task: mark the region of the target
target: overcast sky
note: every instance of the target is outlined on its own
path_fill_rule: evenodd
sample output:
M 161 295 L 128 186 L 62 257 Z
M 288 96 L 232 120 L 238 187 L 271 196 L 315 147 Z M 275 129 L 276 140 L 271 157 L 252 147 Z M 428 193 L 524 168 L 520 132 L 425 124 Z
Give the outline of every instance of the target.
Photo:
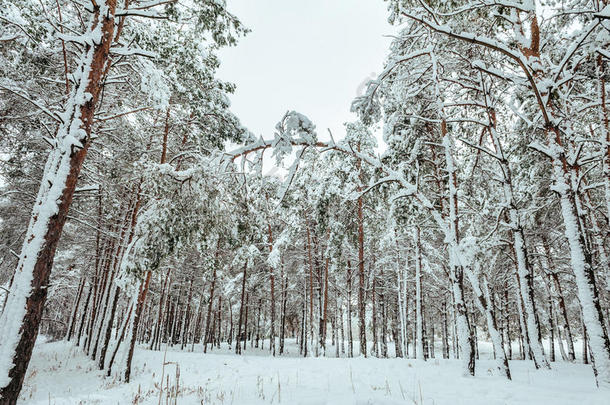
M 228 7 L 252 32 L 240 41 L 236 47 L 222 50 L 220 54 L 222 65 L 218 74 L 221 79 L 235 83 L 237 87 L 236 93 L 231 96 L 233 111 L 250 130 L 267 138 L 272 136 L 274 127 L 287 110 L 296 110 L 308 116 L 316 125 L 320 139 L 326 139 L 327 128 L 331 129 L 336 139 L 343 138 L 343 123 L 356 119 L 350 112 L 351 101 L 363 88 L 363 83 L 380 72 L 388 50 L 390 39 L 386 36 L 394 31 L 387 21 L 386 3 L 382 0 L 227 0 Z

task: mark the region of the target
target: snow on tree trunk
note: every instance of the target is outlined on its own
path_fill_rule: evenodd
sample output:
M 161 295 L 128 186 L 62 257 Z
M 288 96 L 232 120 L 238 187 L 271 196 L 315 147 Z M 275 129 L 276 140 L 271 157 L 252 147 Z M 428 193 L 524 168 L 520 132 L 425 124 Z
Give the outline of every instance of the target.
M 129 337 L 126 341 L 129 345 L 127 349 L 127 357 L 125 363 L 124 378 L 125 382 L 129 383 L 131 375 L 131 365 L 137 337 L 139 322 L 143 309 L 145 300 L 152 274 L 152 271 L 147 271 L 145 278 L 140 287 L 135 304 L 135 310 L 132 323 L 130 329 Z
M 536 316 L 535 303 L 533 297 L 533 283 L 531 270 L 528 269 L 528 265 L 522 228 L 520 226 L 513 230 L 513 238 L 515 250 L 515 254 L 517 258 L 517 270 L 519 274 L 519 288 L 523 301 L 525 324 L 529 338 L 529 348 L 536 368 L 542 367 L 547 368 L 551 368 L 544 354 L 540 337 L 538 321 Z M 518 217 L 514 210 L 509 210 L 512 224 L 518 224 Z
M 205 326 L 204 330 L 203 345 L 203 352 L 207 354 L 207 348 L 210 338 L 212 335 L 210 331 L 210 324 L 212 312 L 213 301 L 214 299 L 215 287 L 217 279 L 217 266 L 215 262 L 213 272 L 212 281 L 210 287 L 210 293 L 207 313 Z M 215 255 L 217 259 L 219 252 L 218 245 Z
M 359 282 L 358 297 L 359 339 L 360 337 L 360 354 L 365 357 L 367 357 L 366 323 L 365 283 L 364 243 L 364 228 L 363 205 L 363 197 L 360 195 L 357 202 L 358 246 L 358 278 Z M 362 163 L 359 159 L 357 163 L 357 168 L 359 171 L 359 176 L 360 182 L 356 190 L 361 194 L 362 190 L 362 172 L 361 167 Z M 358 143 L 358 152 L 360 152 L 360 143 Z
M 422 301 L 422 287 L 421 283 L 422 279 L 421 268 L 421 252 L 420 231 L 417 226 L 414 231 L 415 255 L 415 267 L 416 271 L 415 273 L 416 295 L 416 333 L 415 358 L 418 359 L 425 360 L 424 352 L 423 337 Z
M 464 375 L 475 375 L 475 353 L 474 342 L 467 316 L 467 308 L 464 300 L 463 281 L 463 268 L 460 264 L 459 242 L 457 174 L 452 153 L 453 142 L 450 134 L 447 130 L 446 122 L 444 119 L 441 124 L 442 139 L 446 163 L 446 169 L 449 175 L 449 205 L 450 211 L 448 229 L 449 260 L 450 273 L 454 303 L 456 311 L 456 325 L 459 348 L 462 358 Z
M 480 311 L 485 317 L 489 334 L 491 338 L 497 364 L 496 367 L 498 371 L 509 379 L 511 379 L 511 375 L 509 366 L 505 351 L 502 342 L 502 337 L 497 328 L 496 320 L 493 311 L 493 306 L 491 302 L 489 290 L 486 279 L 484 277 L 482 287 L 479 281 L 478 275 L 473 272 L 468 266 L 464 270 L 473 288 L 474 293 L 476 297 L 475 303 Z
M 555 182 L 554 190 L 560 193 L 560 201 L 565 230 L 565 234 L 570 246 L 570 261 L 575 277 L 575 282 L 577 286 L 577 293 L 582 311 L 583 320 L 587 330 L 591 359 L 598 386 L 610 387 L 610 344 L 599 299 L 594 273 L 592 268 L 590 255 L 586 250 L 584 236 L 579 226 L 575 197 L 570 189 L 569 182 L 564 171 L 564 167 L 559 159 L 553 159 Z
M 113 38 L 116 0 L 108 0 L 103 4 L 94 7 L 90 28 L 83 37 L 87 43 L 74 74 L 75 85 L 66 102 L 53 148 L 48 157 L 15 274 L 13 285 L 0 321 L 0 397 L 3 403 L 10 404 L 16 403 L 36 339 L 47 293 L 47 288 L 56 250 L 69 210 L 80 171 L 88 150 L 95 109 L 101 89 L 104 72 L 108 61 L 110 45 Z
M 496 130 L 496 113 L 492 108 L 488 113 L 490 123 L 489 131 L 501 170 L 504 204 L 508 209 L 514 252 L 516 259 L 520 293 L 523 300 L 525 324 L 530 341 L 530 348 L 535 367 L 551 368 L 545 356 L 540 338 L 540 331 L 533 293 L 533 273 L 528 258 L 528 254 L 520 214 L 515 202 L 512 180 L 512 172 L 503 150 L 502 144 Z M 485 97 L 486 105 L 490 104 L 486 93 Z
M 457 194 L 457 175 L 451 150 L 452 143 L 451 138 L 447 130 L 445 120 L 442 123 L 443 142 L 449 179 L 449 204 L 450 208 L 449 225 L 450 264 L 452 284 L 452 288 L 456 310 L 456 322 L 459 346 L 465 369 L 464 373 L 474 375 L 474 343 L 467 317 L 467 311 L 464 300 L 463 283 L 463 269 L 459 264 L 458 252 L 459 240 L 459 233 L 457 207 L 458 209 Z
M 276 320 L 275 311 L 276 302 L 275 304 L 275 281 L 274 270 L 273 266 L 269 266 L 270 293 L 270 315 L 271 319 L 269 336 L 270 342 L 270 351 L 274 357 L 276 353 L 275 336 L 276 325 L 275 327 Z M 268 223 L 268 242 L 270 254 L 273 250 L 273 237 L 271 225 L 272 224 Z

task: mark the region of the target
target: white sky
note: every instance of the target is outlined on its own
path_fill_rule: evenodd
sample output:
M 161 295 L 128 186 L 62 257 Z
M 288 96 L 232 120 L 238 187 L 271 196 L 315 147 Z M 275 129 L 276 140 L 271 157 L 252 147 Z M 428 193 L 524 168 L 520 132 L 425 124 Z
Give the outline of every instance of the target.
M 344 136 L 343 123 L 357 118 L 349 111 L 352 100 L 363 91 L 363 84 L 381 71 L 391 39 L 385 36 L 395 31 L 387 21 L 386 3 L 382 0 L 227 0 L 228 9 L 239 17 L 252 32 L 240 41 L 236 47 L 220 51 L 221 67 L 218 74 L 221 79 L 235 83 L 237 87 L 235 94 L 231 96 L 232 110 L 251 131 L 267 139 L 272 136 L 275 125 L 287 110 L 295 110 L 308 116 L 316 126 L 320 139 L 328 139 L 326 127 L 331 129 L 336 140 Z

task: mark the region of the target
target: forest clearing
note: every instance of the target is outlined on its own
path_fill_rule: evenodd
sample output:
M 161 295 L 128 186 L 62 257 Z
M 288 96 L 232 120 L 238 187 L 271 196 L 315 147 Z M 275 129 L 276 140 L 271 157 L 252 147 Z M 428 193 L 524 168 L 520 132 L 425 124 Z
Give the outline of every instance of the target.
M 290 340 L 287 345 L 288 351 L 284 356 L 274 358 L 269 356 L 266 348 L 248 348 L 242 356 L 236 356 L 226 345 L 205 355 L 197 347 L 194 352 L 177 350 L 151 351 L 142 348 L 135 351 L 134 380 L 127 385 L 102 376 L 81 351 L 64 342 L 47 343 L 36 347 L 31 368 L 32 376 L 26 378 L 23 394 L 26 404 L 121 404 L 125 403 L 158 404 L 161 397 L 164 403 L 221 405 L 219 404 L 376 404 L 497 405 L 511 403 L 555 404 L 559 405 L 581 403 L 596 405 L 607 405 L 607 393 L 596 389 L 590 367 L 582 364 L 559 363 L 550 371 L 537 371 L 531 362 L 511 360 L 512 382 L 494 376 L 491 345 L 484 343 L 480 346 L 482 358 L 477 364 L 477 379 L 460 377 L 460 361 L 439 359 L 422 360 L 397 358 L 392 354 L 389 359 L 337 358 L 332 355 L 316 358 L 299 356 L 297 342 Z M 164 358 L 167 365 L 163 373 Z

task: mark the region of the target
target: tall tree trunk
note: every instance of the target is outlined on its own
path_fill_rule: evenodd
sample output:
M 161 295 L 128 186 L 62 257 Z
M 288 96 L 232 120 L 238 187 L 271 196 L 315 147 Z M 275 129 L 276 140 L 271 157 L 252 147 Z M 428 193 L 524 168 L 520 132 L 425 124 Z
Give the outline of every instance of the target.
M 452 152 L 453 144 L 453 140 L 450 134 L 447 130 L 447 122 L 443 119 L 441 125 L 441 132 L 443 136 L 443 142 L 447 171 L 449 175 L 449 233 L 450 239 L 449 243 L 450 253 L 450 272 L 454 302 L 456 313 L 456 324 L 460 354 L 462 358 L 464 370 L 464 374 L 469 374 L 474 376 L 475 370 L 475 345 L 469 322 L 467 316 L 467 308 L 464 300 L 463 279 L 463 267 L 458 261 L 458 254 L 457 250 L 459 245 L 458 189 L 457 172 Z
M 91 142 L 91 133 L 95 110 L 101 90 L 114 31 L 116 0 L 106 0 L 106 13 L 100 13 L 100 6 L 94 6 L 91 25 L 86 34 L 96 38 L 92 46 L 85 47 L 74 76 L 76 81 L 64 107 L 64 121 L 60 124 L 55 141 L 55 145 L 49 155 L 13 280 L 12 293 L 7 298 L 4 310 L 0 318 L 0 366 L 0 397 L 3 404 L 15 404 L 19 395 L 37 336 L 47 294 L 47 288 L 56 250 L 68 213 L 81 169 Z
M 582 323 L 582 354 L 583 364 L 589 364 L 588 343 L 588 337 L 586 325 L 584 323 L 584 319 Z
M 579 224 L 576 202 L 577 195 L 570 189 L 570 185 L 565 176 L 567 157 L 562 155 L 563 160 L 554 162 L 556 182 L 560 185 L 562 180 L 565 187 L 560 188 L 560 200 L 566 235 L 569 243 L 571 254 L 571 263 L 575 278 L 579 302 L 581 306 L 583 319 L 588 332 L 590 355 L 598 386 L 610 387 L 610 343 L 603 314 L 599 300 L 599 295 L 591 262 L 591 256 L 586 247 L 585 239 L 583 231 Z
M 352 308 L 351 304 L 352 300 L 352 269 L 350 261 L 348 259 L 347 263 L 348 267 L 347 278 L 348 289 L 347 294 L 347 319 L 348 341 L 348 357 L 353 357 L 353 343 L 352 320 L 351 322 L 352 314 Z
M 330 258 L 326 257 L 324 269 L 324 289 L 323 296 L 324 294 L 322 315 L 321 324 L 321 331 L 320 344 L 324 350 L 324 354 L 326 354 L 326 345 L 328 314 L 328 277 Z
M 86 321 L 87 313 L 92 293 L 94 287 L 93 286 L 93 280 L 90 284 L 90 286 L 82 313 L 81 318 L 81 320 L 76 340 L 76 346 L 79 346 L 81 339 L 82 334 Z
M 491 124 L 488 129 L 501 170 L 504 201 L 510 219 L 512 239 L 512 249 L 516 258 L 519 286 L 524 306 L 525 325 L 528 332 L 531 354 L 536 368 L 551 368 L 544 354 L 534 297 L 533 270 L 530 263 L 526 245 L 525 236 L 521 222 L 521 216 L 515 202 L 512 180 L 512 172 L 496 130 L 496 115 L 495 110 L 491 108 L 487 112 Z M 488 104 L 486 95 L 486 103 Z
M 246 291 L 245 293 L 246 288 L 247 268 L 247 260 L 244 265 L 242 279 L 242 284 L 241 299 L 239 316 L 237 332 L 236 339 L 236 345 L 235 350 L 236 354 L 241 354 L 241 349 L 240 340 L 242 337 L 242 323 L 244 316 L 244 312 L 246 309 Z
M 422 278 L 421 269 L 422 263 L 421 252 L 420 231 L 419 227 L 415 227 L 414 234 L 415 256 L 415 273 L 416 295 L 415 299 L 416 301 L 416 331 L 415 354 L 415 358 L 421 360 L 425 360 L 424 352 L 423 333 L 423 321 L 422 290 L 422 284 L 421 286 Z
M 159 350 L 160 346 L 160 337 L 162 326 L 162 322 L 164 310 L 165 300 L 166 302 L 166 296 L 169 296 L 169 283 L 171 268 L 169 266 L 163 283 L 160 297 L 159 301 L 158 314 L 154 335 L 150 348 L 152 350 Z
M 273 266 L 269 266 L 270 290 L 270 333 L 269 337 L 270 341 L 270 349 L 273 356 L 277 355 L 276 354 L 275 333 L 276 328 L 275 321 L 276 316 L 275 309 L 276 305 L 275 300 L 275 279 Z M 268 242 L 270 254 L 273 249 L 273 237 L 271 225 L 272 224 L 268 223 Z
M 140 319 L 146 299 L 152 275 L 152 270 L 147 270 L 143 280 L 140 284 L 139 294 L 137 298 L 133 321 L 130 331 L 129 347 L 127 356 L 124 376 L 127 383 L 130 380 L 131 366 L 139 325 Z M 142 201 L 142 196 L 141 191 L 142 179 L 138 185 L 138 191 L 132 217 L 129 237 L 126 245 L 129 246 L 132 242 Z M 167 156 L 167 145 L 169 130 L 170 128 L 169 123 L 170 111 L 168 106 L 162 142 L 162 148 L 160 160 L 160 164 L 165 164 Z
M 193 331 L 191 348 L 191 352 L 195 351 L 194 350 L 195 344 L 201 340 L 201 327 L 203 312 L 204 303 L 203 300 L 203 294 L 199 294 L 199 300 L 196 312 L 197 315 Z M 212 326 L 212 330 L 214 330 L 214 326 Z M 211 335 L 213 336 L 213 332 Z
M 449 358 L 448 327 L 447 304 L 446 299 L 443 302 L 442 312 L 443 316 L 442 333 L 443 357 L 445 359 Z
M 508 291 L 508 287 L 504 291 L 504 309 L 505 317 L 504 322 L 505 320 L 506 339 L 506 343 L 508 347 L 508 358 L 512 361 L 513 356 L 511 336 L 510 321 L 509 298 Z
M 476 299 L 475 303 L 480 311 L 486 317 L 487 328 L 491 338 L 497 364 L 496 367 L 498 371 L 510 380 L 511 376 L 508 362 L 502 342 L 502 338 L 497 328 L 497 324 L 491 301 L 491 295 L 488 286 L 487 281 L 483 275 L 483 283 L 479 283 L 478 275 L 473 273 L 470 269 L 465 269 L 466 273 L 473 288 Z
M 555 362 L 555 334 L 556 326 L 554 321 L 553 300 L 552 296 L 549 296 L 549 337 L 550 359 L 551 362 Z M 559 343 L 561 344 L 561 340 Z
M 399 311 L 398 296 L 396 304 L 393 312 L 392 323 L 392 332 L 395 348 L 395 353 L 397 358 L 402 358 L 404 354 L 403 349 L 405 344 L 404 341 L 404 331 L 398 329 L 403 325 L 399 321 L 399 315 L 400 317 Z
M 282 301 L 282 310 L 281 321 L 280 336 L 280 340 L 279 355 L 283 354 L 284 349 L 285 337 L 286 315 L 287 305 L 288 280 L 288 276 L 283 274 Z
M 107 374 L 108 378 L 111 374 L 113 365 L 121 343 L 125 335 L 126 330 L 129 325 L 133 307 L 131 304 L 123 322 L 123 327 L 121 328 L 121 332 L 116 343 L 108 364 L 106 376 Z
M 72 314 L 70 318 L 70 322 L 66 339 L 67 341 L 71 341 L 70 340 L 74 331 L 79 306 L 83 291 L 85 287 L 86 278 L 83 276 L 79 285 L 73 307 Z
M 345 331 L 343 311 L 343 306 L 341 305 L 338 310 L 339 310 L 339 317 L 341 340 L 341 349 L 340 353 L 345 355 Z
M 566 336 L 566 341 L 568 349 L 568 356 L 571 362 L 575 360 L 575 354 L 574 343 L 570 326 L 567 309 L 564 298 L 562 287 L 551 256 L 549 243 L 544 234 L 542 239 L 548 266 L 551 273 L 551 278 L 553 281 L 557 295 L 558 304 L 561 311 L 561 317 L 563 324 L 563 329 Z
M 358 297 L 359 336 L 360 340 L 360 354 L 367 358 L 366 324 L 365 282 L 364 244 L 364 221 L 363 212 L 362 181 L 362 164 L 361 160 L 357 160 L 357 168 L 359 172 L 359 177 L 360 181 L 357 188 L 359 195 L 357 203 L 358 244 L 358 278 L 359 282 Z M 358 152 L 360 152 L 360 143 L 358 143 Z
M 135 311 L 132 325 L 131 340 L 130 338 L 128 353 L 126 361 L 126 366 L 124 376 L 125 382 L 129 383 L 131 374 L 131 365 L 136 341 L 139 322 L 142 312 L 152 273 L 149 270 L 146 274 L 146 278 L 140 288 L 136 303 L 136 311 Z
M 203 332 L 203 352 L 206 353 L 208 352 L 208 344 L 211 336 L 210 329 L 210 320 L 212 317 L 212 307 L 214 303 L 214 291 L 216 287 L 216 265 L 214 265 L 214 269 L 212 275 L 212 282 L 210 285 L 210 296 L 208 304 L 208 313 L 205 320 L 205 328 Z
M 314 311 L 314 296 L 313 292 L 314 290 L 313 286 L 314 266 L 312 256 L 312 252 L 311 239 L 309 225 L 306 226 L 307 236 L 307 250 L 309 269 L 309 326 L 309 335 L 311 339 L 312 349 L 313 351 L 314 335 L 313 319 Z
M 114 294 L 112 302 L 110 315 L 107 323 L 103 342 L 102 343 L 98 364 L 98 368 L 103 371 L 105 364 L 105 359 L 108 346 L 111 337 L 112 329 L 113 324 L 120 292 L 120 288 L 117 286 L 114 290 Z
M 372 320 L 373 344 L 371 350 L 371 355 L 374 355 L 375 357 L 379 357 L 378 332 L 377 328 L 378 326 L 377 312 L 376 299 L 376 279 L 375 274 L 373 274 L 372 285 L 371 298 L 372 310 L 371 308 Z M 370 273 L 370 267 L 369 270 Z
M 191 278 L 189 285 L 189 289 L 186 308 L 182 325 L 181 340 L 181 350 L 183 350 L 187 343 L 190 326 L 191 307 L 194 275 Z
M 387 326 L 388 322 L 387 315 L 387 307 L 385 291 L 385 283 L 383 271 L 383 267 L 381 267 L 380 272 L 380 278 L 381 286 L 379 295 L 379 299 L 381 315 L 382 324 L 381 329 L 381 355 L 384 359 L 388 357 L 387 338 Z

